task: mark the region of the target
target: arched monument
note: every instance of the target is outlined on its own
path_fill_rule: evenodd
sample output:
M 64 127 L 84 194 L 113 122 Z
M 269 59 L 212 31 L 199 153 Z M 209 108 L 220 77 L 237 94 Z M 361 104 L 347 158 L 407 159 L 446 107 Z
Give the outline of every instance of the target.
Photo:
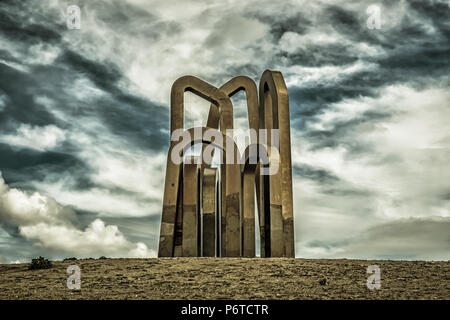
M 255 257 L 255 231 L 260 240 L 260 257 L 294 257 L 294 230 L 289 105 L 288 93 L 282 74 L 277 71 L 266 70 L 260 80 L 259 93 L 253 80 L 244 76 L 235 77 L 219 88 L 213 86 L 193 76 L 185 76 L 176 80 L 171 89 L 171 142 L 168 152 L 158 257 Z M 239 91 L 244 91 L 246 95 L 250 134 L 250 144 L 241 156 L 233 137 L 233 106 L 230 98 Z M 211 102 L 206 127 L 184 129 L 184 94 L 187 90 Z M 185 152 L 196 143 L 202 143 L 202 149 L 199 157 L 185 157 Z M 218 149 L 222 156 L 219 168 L 211 167 L 211 161 L 204 161 L 209 153 L 209 159 Z M 259 220 L 259 231 L 255 227 L 255 218 Z

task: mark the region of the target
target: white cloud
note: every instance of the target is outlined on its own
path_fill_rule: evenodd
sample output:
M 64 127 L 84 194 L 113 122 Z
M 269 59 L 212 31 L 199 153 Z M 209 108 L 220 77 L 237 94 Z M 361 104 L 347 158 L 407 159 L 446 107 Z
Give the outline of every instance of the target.
M 102 220 L 96 219 L 83 230 L 77 227 L 76 215 L 74 211 L 57 203 L 54 199 L 36 193 L 29 195 L 19 190 L 9 188 L 0 175 L 0 223 L 17 226 L 20 235 L 41 247 L 58 252 L 81 257 L 105 255 L 111 257 L 152 257 L 156 255 L 154 251 L 147 248 L 145 244 L 139 242 L 135 243 L 129 242 L 115 225 L 105 225 Z
M 442 258 L 443 245 L 449 248 L 439 237 L 439 250 L 431 251 L 419 246 L 415 252 L 403 237 L 396 242 L 394 231 L 390 236 L 390 240 L 364 255 L 363 245 L 347 248 L 342 244 L 327 249 L 323 246 L 308 247 L 308 243 L 318 239 L 325 244 L 338 243 L 352 234 L 354 244 L 362 241 L 359 237 L 378 226 L 391 224 L 400 219 L 416 218 L 414 226 L 420 225 L 420 221 L 446 219 L 450 218 L 450 172 L 447 167 L 450 156 L 450 133 L 446 128 L 450 113 L 446 106 L 450 98 L 448 89 L 427 89 L 417 90 L 404 86 L 393 86 L 383 89 L 378 98 L 361 98 L 344 100 L 329 106 L 331 111 L 317 116 L 316 130 L 334 130 L 338 125 L 364 118 L 366 112 L 385 113 L 391 116 L 356 122 L 349 128 L 349 132 L 342 133 L 334 138 L 340 142 L 334 147 L 312 148 L 312 143 L 299 135 L 297 142 L 293 144 L 293 165 L 306 166 L 324 170 L 337 177 L 336 181 L 313 181 L 301 176 L 295 182 L 295 203 L 297 240 L 298 246 L 297 251 L 300 256 L 336 257 L 338 253 L 346 253 L 355 256 L 386 256 L 403 255 L 413 255 L 419 258 L 434 259 Z M 433 247 L 433 226 L 439 226 L 437 221 L 430 228 L 422 230 L 420 237 L 428 238 L 426 246 Z M 366 148 L 365 152 L 354 154 L 348 145 L 361 144 Z M 405 224 L 395 224 L 400 229 Z M 368 240 L 363 243 L 370 247 Z
M 159 214 L 161 209 L 164 179 L 163 172 L 165 165 L 167 154 L 139 148 L 131 144 L 125 137 L 114 134 L 106 123 L 99 121 L 98 115 L 87 110 L 79 115 L 73 116 L 72 112 L 68 112 L 69 105 L 62 108 L 51 99 L 45 96 L 36 96 L 35 101 L 43 106 L 59 119 L 70 124 L 64 131 L 65 139 L 77 146 L 77 151 L 74 155 L 88 166 L 89 170 L 86 174 L 95 186 L 88 189 L 80 189 L 75 187 L 75 177 L 59 173 L 55 174 L 49 174 L 42 180 L 29 182 L 37 189 L 57 199 L 59 203 L 79 209 L 98 213 L 101 216 L 132 216 L 139 217 L 150 215 Z M 98 89 L 90 80 L 80 79 L 65 89 L 68 96 L 75 97 L 77 101 L 83 101 L 82 105 L 76 107 L 83 108 L 95 104 L 97 99 L 106 97 L 108 93 Z
M 10 40 L 0 35 L 0 42 L 2 43 L 2 47 L 8 50 L 16 60 L 21 62 L 26 65 L 31 65 L 40 64 L 47 65 L 52 64 L 61 52 L 61 48 L 48 44 L 44 43 L 40 43 L 34 44 L 30 46 L 24 46 L 19 42 Z M 21 66 L 17 63 L 18 69 L 22 71 L 29 71 L 29 66 Z M 12 65 L 16 66 L 16 64 Z
M 2 222 L 14 225 L 32 225 L 41 222 L 52 224 L 57 224 L 62 222 L 67 223 L 74 220 L 76 214 L 69 208 L 63 207 L 51 198 L 45 197 L 36 192 L 31 195 L 28 195 L 17 189 L 10 189 L 4 184 L 4 180 L 0 176 L 0 195 L 1 199 L 0 206 L 1 209 L 0 216 Z
M 370 120 L 369 125 L 364 122 L 352 128 L 352 136 L 342 136 L 342 142 L 348 142 L 346 138 L 365 144 L 372 149 L 354 158 L 344 144 L 331 148 L 324 148 L 312 151 L 308 149 L 308 144 L 302 144 L 301 148 L 296 150 L 295 162 L 326 169 L 345 181 L 362 188 L 367 188 L 379 194 L 385 194 L 389 198 L 413 201 L 414 205 L 419 205 L 412 199 L 417 196 L 422 201 L 439 190 L 450 189 L 450 175 L 446 168 L 450 147 L 450 134 L 446 127 L 446 119 L 450 117 L 450 111 L 443 107 L 450 98 L 450 94 L 445 89 L 429 89 L 418 91 L 405 87 L 389 87 L 382 92 L 379 98 L 365 98 L 343 101 L 331 106 L 331 112 L 319 116 L 319 126 L 329 130 L 340 123 L 361 118 L 366 111 L 393 113 L 392 117 Z M 428 215 L 430 211 L 421 206 L 413 211 L 409 210 L 409 215 L 416 214 L 420 216 Z M 379 159 L 397 159 L 397 161 L 380 162 Z
M 61 51 L 59 47 L 46 44 L 42 43 L 38 43 L 40 44 L 33 45 L 28 49 L 28 53 L 26 54 L 27 58 L 27 63 L 34 64 L 43 64 L 47 65 L 52 64 L 59 55 Z
M 30 226 L 20 226 L 19 229 L 21 235 L 31 240 L 37 240 L 39 245 L 51 250 L 61 251 L 83 257 L 105 255 L 109 257 L 135 257 L 139 258 L 155 256 L 155 252 L 149 250 L 145 244 L 141 243 L 130 243 L 119 230 L 117 226 L 112 225 L 106 226 L 102 220 L 96 219 L 84 230 L 80 230 L 76 229 L 72 226 L 60 225 L 50 225 L 45 223 L 41 223 Z
M 372 72 L 376 71 L 378 65 L 371 63 L 366 63 L 359 60 L 351 64 L 339 66 L 329 65 L 314 67 L 306 67 L 298 65 L 291 66 L 285 70 L 284 75 L 287 86 L 306 87 L 316 87 L 322 85 L 330 86 L 348 78 L 349 77 L 358 73 L 371 71 Z
M 80 210 L 84 210 L 97 213 L 101 216 L 120 217 L 141 217 L 155 214 L 160 212 L 162 203 L 158 200 L 154 201 L 153 196 L 149 199 L 139 197 L 139 194 L 123 194 L 111 191 L 107 188 L 113 189 L 113 185 L 105 185 L 105 188 L 91 188 L 87 190 L 75 190 L 71 189 L 71 177 L 67 178 L 55 183 L 39 182 L 33 183 L 43 191 L 52 195 L 65 205 L 69 205 Z M 157 193 L 162 193 L 162 183 Z M 153 182 L 150 179 L 147 184 Z M 158 175 L 157 180 L 161 179 Z
M 79 209 L 98 213 L 102 216 L 128 217 L 132 216 L 137 217 L 159 214 L 161 209 L 164 180 L 163 174 L 167 157 L 166 153 L 154 153 L 137 149 L 133 147 L 127 148 L 122 146 L 127 145 L 127 141 L 108 132 L 107 128 L 87 118 L 83 123 L 84 127 L 79 130 L 67 131 L 68 138 L 79 147 L 80 151 L 76 156 L 90 167 L 89 178 L 96 186 L 87 189 L 81 190 L 74 187 L 75 183 L 74 177 L 65 175 L 49 176 L 42 181 L 33 181 L 32 185 L 56 198 L 61 203 Z M 97 135 L 84 134 L 91 130 L 95 131 Z M 91 125 L 96 127 L 91 129 Z
M 52 149 L 56 147 L 65 140 L 65 132 L 59 128 L 54 125 L 41 126 L 34 126 L 26 124 L 21 124 L 17 130 L 17 134 L 8 134 L 0 136 L 0 141 L 7 143 L 11 145 L 30 148 L 40 150 L 48 150 Z

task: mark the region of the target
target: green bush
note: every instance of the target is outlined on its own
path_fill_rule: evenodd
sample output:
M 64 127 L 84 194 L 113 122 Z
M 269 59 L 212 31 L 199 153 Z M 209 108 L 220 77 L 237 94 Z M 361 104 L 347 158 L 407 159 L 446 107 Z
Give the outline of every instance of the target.
M 39 258 L 32 259 L 30 266 L 29 264 L 29 268 L 30 270 L 47 269 L 52 267 L 52 262 L 47 259 L 46 259 L 43 257 L 39 256 Z
M 69 258 L 64 258 L 63 261 L 73 261 L 78 259 L 75 257 L 71 257 Z

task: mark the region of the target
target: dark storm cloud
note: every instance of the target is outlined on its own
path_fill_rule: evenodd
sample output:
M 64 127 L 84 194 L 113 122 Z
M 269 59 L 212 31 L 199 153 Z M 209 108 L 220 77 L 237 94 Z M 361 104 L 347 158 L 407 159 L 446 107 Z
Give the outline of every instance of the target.
M 324 130 L 311 130 L 304 134 L 311 143 L 311 150 L 341 146 L 345 146 L 347 151 L 352 153 L 359 154 L 369 151 L 371 145 L 364 144 L 360 141 L 359 141 L 357 136 L 352 136 L 352 132 L 360 132 L 361 135 L 365 131 L 369 131 L 375 129 L 379 120 L 385 120 L 391 117 L 391 115 L 386 113 L 369 111 L 371 112 L 365 112 L 357 118 L 346 121 L 335 122 L 332 129 Z
M 56 124 L 57 122 L 54 116 L 43 107 L 35 103 L 34 98 L 34 89 L 40 85 L 28 74 L 10 67 L 0 62 L 0 85 L 1 91 L 5 93 L 7 97 L 7 101 L 2 113 L 0 115 L 0 130 L 4 132 L 7 131 L 14 131 L 17 127 L 19 123 L 26 123 L 40 126 L 50 124 Z
M 109 103 L 99 103 L 99 115 L 109 125 L 111 132 L 125 137 L 127 141 L 134 142 L 137 147 L 159 151 L 166 151 L 169 141 L 169 134 L 165 130 L 169 124 L 169 118 L 166 109 L 160 106 L 157 106 L 146 100 L 129 95 L 120 95 L 116 97 L 117 101 L 117 107 L 113 109 Z
M 340 179 L 331 172 L 323 169 L 315 168 L 311 166 L 305 165 L 293 165 L 293 172 L 294 176 L 298 176 L 300 178 L 304 178 L 313 180 L 321 184 L 326 184 L 338 182 Z
M 402 20 L 399 29 L 385 35 L 384 44 L 390 53 L 378 61 L 386 76 L 390 75 L 391 81 L 409 81 L 420 80 L 424 77 L 437 77 L 446 76 L 446 70 L 450 64 L 448 57 L 450 50 L 450 39 L 449 35 L 450 29 L 449 21 L 450 15 L 447 4 L 447 10 L 443 9 L 444 3 L 435 2 L 431 7 L 430 2 L 425 1 L 420 4 L 417 2 L 410 2 L 408 7 L 413 9 L 419 16 L 419 18 L 408 15 Z M 429 28 L 435 28 L 435 33 L 430 35 Z
M 346 9 L 340 6 L 328 6 L 316 16 L 318 21 L 309 31 L 315 30 L 319 31 L 326 26 L 335 30 L 348 41 L 344 43 L 333 43 L 318 45 L 314 43 L 308 43 L 294 52 L 290 53 L 283 51 L 278 54 L 288 60 L 287 64 L 316 67 L 330 65 L 337 66 L 349 64 L 360 60 L 366 63 L 377 64 L 377 68 L 369 72 L 360 72 L 345 78 L 331 86 L 313 86 L 313 88 L 293 88 L 293 101 L 304 101 L 307 106 L 311 102 L 315 104 L 307 108 L 307 114 L 298 114 L 308 116 L 315 108 L 326 107 L 326 103 L 331 103 L 347 98 L 372 95 L 379 87 L 402 82 L 424 83 L 424 78 L 437 78 L 445 76 L 450 62 L 448 55 L 450 51 L 449 31 L 450 27 L 448 23 L 450 15 L 447 4 L 436 2 L 414 2 L 405 4 L 419 11 L 420 19 L 406 15 L 399 23 L 399 27 L 386 31 L 378 32 L 367 28 L 365 12 L 357 12 Z M 361 52 L 353 46 L 347 42 L 371 45 L 379 45 L 386 50 L 386 54 L 379 56 L 372 56 L 368 55 L 361 57 Z M 271 26 L 271 31 L 282 29 L 286 32 L 294 32 L 300 35 L 305 34 L 302 30 L 296 31 L 294 27 L 290 28 L 283 27 L 286 23 L 293 26 L 298 24 L 283 20 L 274 22 Z M 429 36 L 425 28 L 430 25 L 437 27 L 439 31 L 438 35 Z M 386 2 L 386 11 L 390 10 L 390 4 Z M 304 25 L 300 17 L 297 23 Z
M 372 195 L 371 191 L 350 184 L 343 180 L 332 172 L 325 169 L 303 164 L 293 164 L 293 175 L 295 179 L 304 180 L 310 180 L 319 185 L 322 193 L 326 195 L 341 197 L 360 198 L 364 198 L 369 200 Z M 367 208 L 367 213 L 371 211 L 371 209 Z
M 308 47 L 308 49 L 300 49 L 294 53 L 290 54 L 284 52 L 279 55 L 284 58 L 285 58 L 293 64 L 297 64 L 310 67 L 317 67 L 325 65 L 345 65 L 353 63 L 358 60 L 358 56 L 353 52 L 349 48 L 342 44 L 332 44 L 334 45 Z
M 300 10 L 292 10 L 291 5 L 286 3 L 278 3 L 278 10 L 270 10 L 270 8 L 248 6 L 246 14 L 250 17 L 253 17 L 264 23 L 267 23 L 270 27 L 270 35 L 272 36 L 271 41 L 276 42 L 287 32 L 294 32 L 300 34 L 306 33 L 310 27 L 314 27 L 314 24 L 310 17 L 305 13 Z
M 100 100 L 95 103 L 95 111 L 99 117 L 104 119 L 105 123 L 109 126 L 111 133 L 123 136 L 130 142 L 134 142 L 137 147 L 147 148 L 157 150 L 163 150 L 167 146 L 169 139 L 169 135 L 161 130 L 168 128 L 168 115 L 166 109 L 140 97 L 135 96 L 126 92 L 118 86 L 118 82 L 124 79 L 119 70 L 113 65 L 95 62 L 85 58 L 78 54 L 71 51 L 66 51 L 58 60 L 58 62 L 69 68 L 68 72 L 74 72 L 91 80 L 96 86 L 109 94 L 108 96 Z
M 293 16 L 291 16 L 286 19 L 277 19 L 272 16 L 265 16 L 260 20 L 267 22 L 272 26 L 270 31 L 273 36 L 275 41 L 279 40 L 285 32 L 295 32 L 299 34 L 304 34 L 307 30 L 308 27 L 312 27 L 312 22 L 303 14 L 299 12 L 295 12 Z
M 120 73 L 111 65 L 94 62 L 68 51 L 56 60 L 53 66 L 34 66 L 30 73 L 22 72 L 0 63 L 2 73 L 0 77 L 1 90 L 6 93 L 7 101 L 0 118 L 3 131 L 14 131 L 19 123 L 24 123 L 41 126 L 55 124 L 67 128 L 71 124 L 58 121 L 42 104 L 36 103 L 35 97 L 39 95 L 45 95 L 54 101 L 58 107 L 62 107 L 79 115 L 96 113 L 104 118 L 111 128 L 113 133 L 121 135 L 127 135 L 140 146 L 159 149 L 166 145 L 169 140 L 167 134 L 163 134 L 160 129 L 167 127 L 168 116 L 163 108 L 141 98 L 125 92 L 117 86 L 118 81 L 123 79 Z M 71 86 L 73 82 L 80 78 L 88 78 L 101 90 L 108 93 L 107 97 L 101 99 L 91 106 L 86 106 L 88 110 L 83 108 L 85 103 L 78 98 L 62 93 L 64 89 Z M 73 108 L 66 108 L 71 105 Z M 25 86 L 27 90 L 23 90 Z
M 393 52 L 389 57 L 379 60 L 378 62 L 383 71 L 384 75 L 387 77 L 389 76 L 391 82 L 398 81 L 409 81 L 422 83 L 426 82 L 429 78 L 447 76 L 446 70 L 450 65 L 448 57 L 450 50 L 450 46 L 444 43 L 432 45 L 424 44 L 424 48 L 408 48 L 401 52 Z
M 55 101 L 60 106 L 75 106 L 75 112 L 87 112 L 80 107 L 84 102 L 60 92 L 64 92 L 64 88 L 69 87 L 78 78 L 86 77 L 90 80 L 100 89 L 108 93 L 109 97 L 90 109 L 103 116 L 115 134 L 126 136 L 140 147 L 158 149 L 165 147 L 169 140 L 167 135 L 162 133 L 160 129 L 167 127 L 168 117 L 164 109 L 140 97 L 135 96 L 118 87 L 118 82 L 124 79 L 121 73 L 111 61 L 95 62 L 61 45 L 63 52 L 51 66 L 31 66 L 30 73 L 22 72 L 0 63 L 0 87 L 7 95 L 8 101 L 0 118 L 1 128 L 5 131 L 14 131 L 19 123 L 24 123 L 41 126 L 49 124 L 56 124 L 63 127 L 69 125 L 57 121 L 52 114 L 41 105 L 35 102 L 36 95 L 44 95 Z M 64 28 L 55 28 L 55 23 L 46 16 L 40 15 L 39 25 L 30 25 L 28 17 L 34 17 L 27 4 L 15 5 L 9 3 L 0 11 L 3 16 L 0 34 L 8 35 L 26 50 L 24 43 L 37 41 L 41 43 L 51 43 L 61 39 L 61 35 L 56 31 Z M 134 21 L 142 19 L 154 19 L 151 15 L 131 5 L 118 1 L 112 3 L 98 3 L 101 20 L 116 25 L 123 24 L 130 19 Z M 5 51 L 1 57 L 7 61 L 19 62 Z M 159 29 L 152 29 L 155 35 L 159 34 Z M 47 30 L 44 25 L 54 26 Z M 28 88 L 24 93 L 23 87 Z
M 420 15 L 424 18 L 429 18 L 428 22 L 438 27 L 441 32 L 448 38 L 450 38 L 450 22 L 448 18 L 450 17 L 448 2 L 444 0 L 439 1 L 433 0 L 424 1 L 416 0 L 412 0 L 408 2 L 410 6 L 416 13 Z
M 68 176 L 72 177 L 70 188 L 74 190 L 88 190 L 97 186 L 93 183 L 89 177 L 93 171 L 87 164 L 76 156 L 76 153 L 66 153 L 54 151 L 43 151 L 22 147 L 13 147 L 4 143 L 0 143 L 0 169 L 4 178 L 11 187 L 16 187 L 25 188 L 30 191 L 39 191 L 39 188 L 32 184 L 33 181 L 46 181 L 51 183 Z
M 101 63 L 95 62 L 84 57 L 70 50 L 66 50 L 55 62 L 60 63 L 70 70 L 70 72 L 74 72 L 89 79 L 99 88 L 114 95 L 118 92 L 117 83 L 122 77 L 120 71 L 112 64 L 107 62 Z
M 299 118 L 303 116 L 314 116 L 323 111 L 329 104 L 350 98 L 356 98 L 362 96 L 374 96 L 376 95 L 380 85 L 384 82 L 380 75 L 366 72 L 362 72 L 350 76 L 346 79 L 340 81 L 336 84 L 319 84 L 315 86 L 303 87 L 295 87 L 291 89 L 290 100 L 293 104 L 292 110 L 293 114 L 293 119 Z
M 139 148 L 158 150 L 163 150 L 169 142 L 168 134 L 161 130 L 168 127 L 168 115 L 165 108 L 141 97 L 130 94 L 119 87 L 118 82 L 124 79 L 120 73 L 112 67 L 85 59 L 73 53 L 66 53 L 72 58 L 61 58 L 60 67 L 41 67 L 37 75 L 43 88 L 36 89 L 36 93 L 44 94 L 54 100 L 58 108 L 63 108 L 75 118 L 79 116 L 100 117 L 109 128 L 111 133 L 122 137 Z M 82 99 L 65 94 L 64 89 L 72 86 L 75 81 L 81 78 L 86 78 L 91 80 L 97 88 L 105 92 L 105 95 L 97 98 L 88 105 Z M 54 82 L 44 82 L 50 77 L 54 78 Z M 71 127 L 70 122 L 62 125 Z M 60 93 L 54 90 L 60 86 Z M 68 59 L 71 63 L 64 63 Z
M 359 232 L 364 229 L 376 239 L 384 238 L 374 224 L 390 227 L 382 221 L 410 215 L 445 215 L 448 210 L 448 187 L 445 183 L 445 171 L 435 175 L 431 168 L 441 168 L 447 139 L 440 118 L 445 118 L 445 89 L 448 85 L 450 35 L 448 3 L 441 1 L 380 1 L 382 30 L 369 30 L 366 24 L 369 1 L 347 2 L 223 2 L 211 3 L 154 1 L 150 4 L 139 1 L 3 1 L 0 10 L 0 42 L 5 39 L 0 51 L 0 170 L 10 186 L 51 196 L 70 205 L 78 205 L 79 229 L 87 228 L 95 217 L 118 226 L 130 240 L 143 242 L 152 250 L 157 242 L 165 159 L 168 143 L 170 85 L 180 75 L 193 74 L 218 86 L 236 75 L 247 75 L 257 81 L 265 68 L 282 70 L 288 85 L 291 116 L 294 182 L 297 186 L 295 200 L 300 213 L 296 215 L 296 238 L 300 240 L 297 255 L 330 256 L 345 249 L 349 255 L 364 256 L 363 249 L 350 246 L 362 238 L 346 239 L 349 231 Z M 387 243 L 376 250 L 369 250 L 368 257 L 429 257 L 407 248 L 391 251 Z M 67 5 L 78 4 L 82 13 L 81 30 L 66 30 L 64 14 Z M 420 140 L 430 157 L 397 147 L 394 143 L 404 144 L 403 130 L 411 130 L 412 139 Z M 422 130 L 414 137 L 415 117 L 434 123 L 433 130 Z M 430 118 L 418 111 L 415 102 L 407 97 L 423 91 L 415 99 L 430 111 Z M 393 226 L 418 232 L 417 223 L 404 223 Z M 246 113 L 237 108 L 235 115 L 242 124 Z M 198 114 L 186 113 L 186 120 L 198 120 Z M 418 167 L 424 173 L 420 181 L 414 175 Z M 442 230 L 433 222 L 426 222 L 430 229 Z M 443 243 L 439 239 L 430 237 L 425 243 Z M 11 249 L 3 256 L 19 258 Z M 15 241 L 10 247 L 19 248 L 26 244 Z M 243 93 L 234 100 L 243 101 Z M 434 256 L 445 256 L 436 250 Z M 395 126 L 406 121 L 400 129 Z
M 450 43 L 448 35 L 450 30 L 448 5 L 440 2 L 409 2 L 405 5 L 418 14 L 419 19 L 410 12 L 402 18 L 397 27 L 388 31 L 378 32 L 368 29 L 365 24 L 365 12 L 355 12 L 340 6 L 328 6 L 316 18 L 324 23 L 317 23 L 315 27 L 330 26 L 351 43 L 363 43 L 380 46 L 385 50 L 385 54 L 381 55 L 361 57 L 361 53 L 347 43 L 336 43 L 317 46 L 311 44 L 292 53 L 284 52 L 279 54 L 292 64 L 310 67 L 317 67 L 329 65 L 337 66 L 350 64 L 358 60 L 368 64 L 372 64 L 377 67 L 370 71 L 363 71 L 344 76 L 336 82 L 328 83 L 314 83 L 310 85 L 290 88 L 291 111 L 292 117 L 291 123 L 294 128 L 301 130 L 307 139 L 314 145 L 314 149 L 346 145 L 349 152 L 355 152 L 355 156 L 362 152 L 367 152 L 371 147 L 358 142 L 351 136 L 352 130 L 363 124 L 367 126 L 380 120 L 387 120 L 390 116 L 389 112 L 369 112 L 347 122 L 334 123 L 331 130 L 312 130 L 307 127 L 316 122 L 319 116 L 327 113 L 331 105 L 347 99 L 356 99 L 362 97 L 378 97 L 380 90 L 386 86 L 405 83 L 418 89 L 433 82 L 439 85 L 448 83 L 448 78 Z M 431 25 L 437 28 L 439 34 L 430 36 L 426 28 Z M 280 21 L 272 25 L 272 29 L 279 30 Z M 390 6 L 386 1 L 384 10 L 389 10 Z M 297 34 L 305 34 L 300 29 Z M 285 31 L 293 31 L 295 27 Z
M 51 21 L 31 21 L 32 18 L 42 18 L 42 16 L 35 16 L 36 12 L 33 9 L 33 3 L 29 1 L 2 1 L 2 5 L 0 8 L 0 26 L 1 34 L 11 40 L 26 43 L 29 45 L 43 42 L 50 43 L 56 43 L 61 40 L 61 36 L 55 29 L 56 24 Z
M 333 252 L 331 251 L 342 247 L 343 246 L 348 245 L 348 239 L 347 241 L 343 240 L 344 241 L 335 242 L 329 241 L 331 242 L 325 242 L 318 240 L 314 240 L 309 242 L 306 244 L 307 247 L 315 249 L 318 248 L 327 250 L 329 252 Z
M 114 218 L 109 218 L 107 217 L 102 219 L 108 224 L 118 225 L 123 233 L 126 234 L 128 239 L 133 242 L 142 242 L 146 244 L 150 249 L 157 250 L 157 245 L 159 240 L 158 236 L 159 232 L 159 224 L 160 216 L 155 216 L 143 217 L 136 217 Z

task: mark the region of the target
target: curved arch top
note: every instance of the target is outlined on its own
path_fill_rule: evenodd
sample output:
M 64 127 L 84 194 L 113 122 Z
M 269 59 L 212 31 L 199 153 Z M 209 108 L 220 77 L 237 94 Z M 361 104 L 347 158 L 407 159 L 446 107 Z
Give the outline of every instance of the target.
M 293 210 L 292 177 L 291 148 L 290 129 L 289 100 L 287 88 L 282 75 L 279 71 L 265 70 L 260 80 L 259 88 L 260 106 L 260 125 L 268 129 L 279 129 L 279 140 L 280 168 L 277 179 L 279 179 L 281 190 L 281 199 L 275 201 L 281 204 L 281 212 L 283 223 L 282 229 L 283 235 L 281 240 L 283 244 L 282 255 L 287 257 L 291 257 L 295 256 L 294 247 Z M 270 140 L 266 142 L 270 147 L 273 143 Z
M 220 90 L 230 98 L 240 91 L 245 91 L 246 96 L 249 125 L 250 129 L 259 130 L 259 111 L 257 87 L 254 81 L 250 78 L 246 76 L 238 76 L 233 78 L 221 86 Z M 225 127 L 228 129 L 233 129 L 233 123 L 234 111 L 232 107 L 231 109 L 223 109 L 220 113 L 220 128 Z M 210 108 L 210 113 L 208 117 L 208 127 L 217 128 L 219 127 L 219 119 L 215 119 L 215 109 L 213 104 Z M 257 141 L 251 141 L 251 143 L 257 143 Z
M 225 146 L 233 145 L 234 163 L 226 164 L 222 181 L 224 200 L 223 205 L 225 233 L 224 231 L 225 252 L 226 256 L 240 256 L 241 252 L 240 237 L 240 206 L 239 202 L 241 189 L 240 167 L 239 160 L 240 156 L 238 148 L 234 140 L 218 130 L 206 127 L 197 127 L 184 130 L 189 133 L 190 139 L 183 139 L 179 147 L 180 152 L 179 156 L 183 157 L 187 149 L 195 143 L 206 143 L 222 149 L 224 160 L 230 150 L 226 150 Z M 181 164 L 177 164 L 171 161 L 171 154 L 176 145 L 171 143 L 167 162 L 164 197 L 163 200 L 163 212 L 160 235 L 160 241 L 158 251 L 160 257 L 171 257 L 174 253 L 174 230 L 177 212 L 176 212 L 180 183 Z M 216 135 L 221 135 L 225 145 L 218 144 L 204 133 L 207 131 L 214 130 Z M 195 131 L 201 131 L 201 136 L 196 138 Z
M 227 95 L 214 86 L 194 76 L 184 76 L 177 79 L 174 83 L 171 90 L 171 132 L 177 129 L 184 129 L 184 93 L 187 91 L 191 92 L 209 101 L 220 110 L 232 110 L 232 106 L 231 101 Z

